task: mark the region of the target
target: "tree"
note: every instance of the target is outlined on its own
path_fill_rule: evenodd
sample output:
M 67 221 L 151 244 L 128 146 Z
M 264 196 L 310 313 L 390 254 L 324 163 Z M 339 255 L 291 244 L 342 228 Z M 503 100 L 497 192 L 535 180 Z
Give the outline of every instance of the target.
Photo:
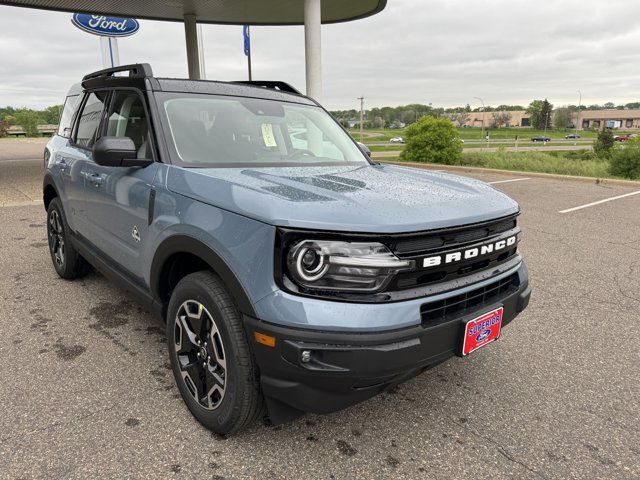
M 50 124 L 54 125 L 58 124 L 60 117 L 62 109 L 62 105 L 56 105 L 46 108 L 42 113 L 42 118 L 45 124 Z
M 511 114 L 507 111 L 500 112 L 493 112 L 491 116 L 490 122 L 489 124 L 491 128 L 500 128 L 504 126 L 508 125 L 511 120 Z
M 549 103 L 547 99 L 543 100 L 533 100 L 526 111 L 530 116 L 532 126 L 536 129 L 540 130 L 545 129 L 551 126 L 551 114 L 553 109 L 553 105 Z
M 459 127 L 461 127 L 466 124 L 470 117 L 468 113 L 464 111 L 459 111 L 457 112 L 448 112 L 443 114 L 443 118 L 447 118 Z
M 615 104 L 612 102 L 607 102 L 602 106 L 606 109 L 613 109 L 615 108 Z
M 0 120 L 0 138 L 5 137 L 7 136 L 8 124 L 2 120 Z
M 564 130 L 568 128 L 572 121 L 572 115 L 571 117 L 572 111 L 567 107 L 561 107 L 556 110 L 554 115 L 553 122 L 554 127 L 559 130 Z
M 40 122 L 40 117 L 37 112 L 29 109 L 25 109 L 20 111 L 15 114 L 16 123 L 22 127 L 27 137 L 34 137 L 38 136 L 38 126 Z
M 615 176 L 624 177 L 632 179 L 636 179 L 640 178 L 640 141 L 636 140 L 628 141 L 626 147 L 615 150 L 612 155 L 610 161 L 609 172 Z
M 400 153 L 400 158 L 405 161 L 438 163 L 447 164 L 457 164 L 462 154 L 462 146 L 456 128 L 450 120 L 443 118 L 435 118 L 427 116 L 421 118 L 405 130 L 405 149 Z
M 594 145 L 594 150 L 598 158 L 606 159 L 610 158 L 615 142 L 613 134 L 610 130 L 606 129 L 599 132 L 597 139 Z

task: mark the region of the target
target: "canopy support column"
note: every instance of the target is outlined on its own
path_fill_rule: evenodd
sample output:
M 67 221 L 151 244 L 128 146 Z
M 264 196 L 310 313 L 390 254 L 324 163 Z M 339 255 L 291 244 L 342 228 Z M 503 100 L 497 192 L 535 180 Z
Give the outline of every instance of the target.
M 185 38 L 186 42 L 187 58 L 189 79 L 196 80 L 201 79 L 200 54 L 199 49 L 198 33 L 196 15 L 188 14 L 184 14 Z
M 321 0 L 304 0 L 304 14 L 305 48 L 306 80 L 306 94 L 320 103 L 322 99 L 322 79 L 321 56 Z

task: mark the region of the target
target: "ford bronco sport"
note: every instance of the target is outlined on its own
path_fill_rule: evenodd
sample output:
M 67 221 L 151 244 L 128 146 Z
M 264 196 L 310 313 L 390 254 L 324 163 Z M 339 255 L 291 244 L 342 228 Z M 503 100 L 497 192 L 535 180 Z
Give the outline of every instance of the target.
M 321 106 L 283 82 L 217 82 L 155 78 L 148 64 L 136 64 L 89 73 L 67 96 L 59 128 L 45 149 L 44 203 L 47 213 L 48 240 L 53 266 L 62 279 L 84 276 L 90 265 L 112 279 L 165 321 L 170 362 L 180 393 L 192 413 L 205 427 L 222 434 L 237 431 L 265 412 L 275 424 L 308 412 L 327 413 L 361 402 L 455 355 L 464 356 L 498 338 L 502 328 L 527 306 L 531 291 L 526 267 L 519 254 L 518 204 L 500 192 L 479 181 L 448 174 L 375 163 Z

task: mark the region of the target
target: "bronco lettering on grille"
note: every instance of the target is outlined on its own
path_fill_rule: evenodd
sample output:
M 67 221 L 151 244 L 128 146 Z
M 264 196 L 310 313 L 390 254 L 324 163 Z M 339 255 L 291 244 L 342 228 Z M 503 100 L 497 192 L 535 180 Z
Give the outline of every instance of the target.
M 449 264 L 471 259 L 481 256 L 500 251 L 515 244 L 518 236 L 514 235 L 507 238 L 491 243 L 462 250 L 450 252 L 446 252 L 435 256 L 427 257 L 423 259 L 423 268 L 433 267 L 445 264 Z

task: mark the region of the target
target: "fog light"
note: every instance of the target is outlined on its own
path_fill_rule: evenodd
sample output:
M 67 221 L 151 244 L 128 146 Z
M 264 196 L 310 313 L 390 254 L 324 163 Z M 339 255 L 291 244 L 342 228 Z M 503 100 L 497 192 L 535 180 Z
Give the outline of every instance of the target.
M 311 358 L 311 352 L 307 350 L 305 350 L 301 352 L 301 360 L 303 363 L 307 363 L 310 362 Z

